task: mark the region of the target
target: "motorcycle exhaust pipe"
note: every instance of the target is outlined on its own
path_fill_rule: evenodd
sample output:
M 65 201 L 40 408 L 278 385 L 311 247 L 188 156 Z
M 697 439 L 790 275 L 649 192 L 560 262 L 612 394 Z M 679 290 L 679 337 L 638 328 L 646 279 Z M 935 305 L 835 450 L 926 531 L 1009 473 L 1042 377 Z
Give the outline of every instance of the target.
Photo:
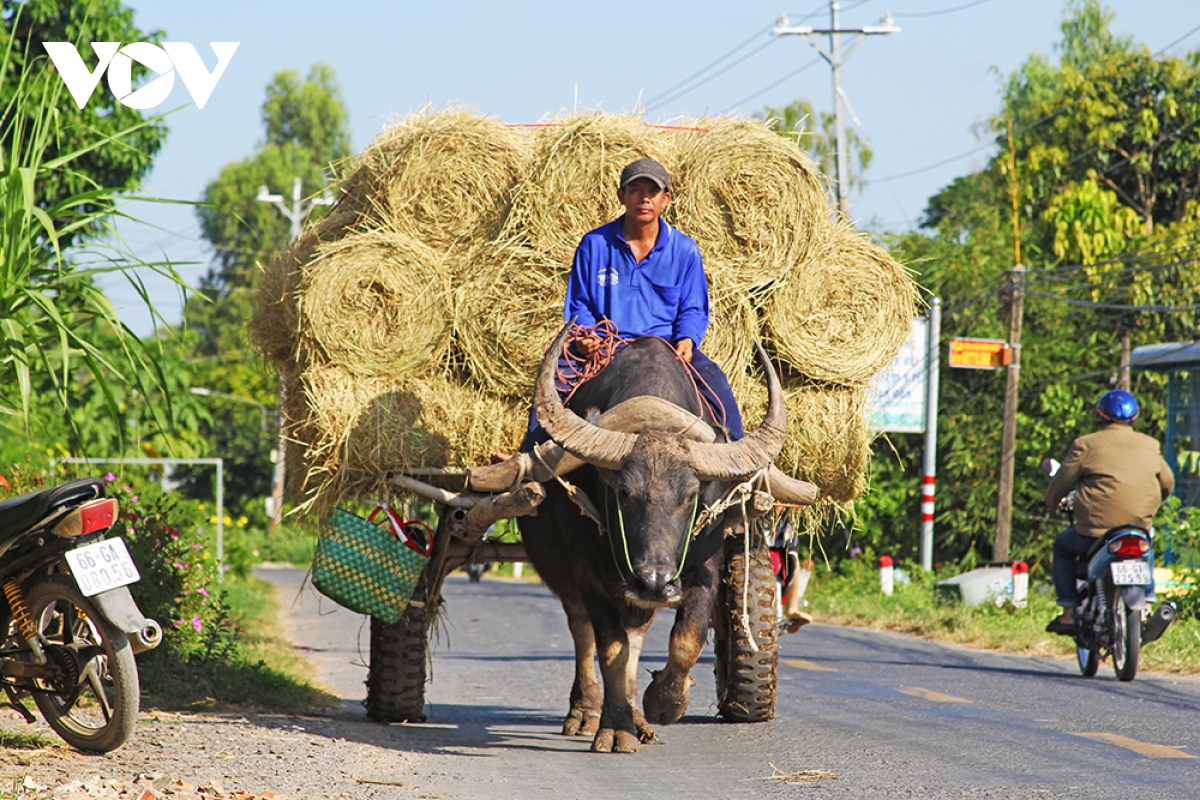
M 1159 606 L 1144 624 L 1141 639 L 1143 645 L 1160 638 L 1168 627 L 1174 620 L 1176 616 L 1176 609 L 1173 602 L 1168 601 Z
M 145 627 L 129 636 L 131 648 L 134 655 L 156 648 L 161 642 L 163 637 L 161 626 L 154 619 L 147 619 Z

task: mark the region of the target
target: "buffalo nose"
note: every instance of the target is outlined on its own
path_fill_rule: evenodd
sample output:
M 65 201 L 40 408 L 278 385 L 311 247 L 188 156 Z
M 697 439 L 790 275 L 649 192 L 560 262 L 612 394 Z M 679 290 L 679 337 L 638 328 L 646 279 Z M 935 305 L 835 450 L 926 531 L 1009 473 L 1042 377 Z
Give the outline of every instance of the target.
M 639 579 L 648 593 L 660 596 L 666 594 L 671 582 L 671 574 L 665 571 L 653 570 L 639 574 Z

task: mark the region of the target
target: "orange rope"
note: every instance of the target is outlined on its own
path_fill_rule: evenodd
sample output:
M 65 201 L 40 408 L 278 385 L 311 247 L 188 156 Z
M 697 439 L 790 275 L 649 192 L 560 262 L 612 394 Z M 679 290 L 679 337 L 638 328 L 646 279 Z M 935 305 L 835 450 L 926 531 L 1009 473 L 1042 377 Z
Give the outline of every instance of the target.
M 609 365 L 618 352 L 634 341 L 620 336 L 615 323 L 609 320 L 602 320 L 594 326 L 576 325 L 572 327 L 563 351 L 563 359 L 556 368 L 556 384 L 566 390 L 563 402 L 567 402 L 584 383 L 593 378 Z M 685 368 L 692 381 L 700 408 L 708 411 L 712 419 L 719 420 L 723 427 L 727 422 L 727 412 L 712 388 L 690 361 L 685 361 L 672 344 L 662 337 L 648 336 L 662 342 L 668 347 L 674 356 Z M 570 345 L 576 341 L 597 334 L 601 340 L 601 347 L 588 358 L 572 352 Z M 716 408 L 709 402 L 699 387 L 702 383 L 716 401 Z

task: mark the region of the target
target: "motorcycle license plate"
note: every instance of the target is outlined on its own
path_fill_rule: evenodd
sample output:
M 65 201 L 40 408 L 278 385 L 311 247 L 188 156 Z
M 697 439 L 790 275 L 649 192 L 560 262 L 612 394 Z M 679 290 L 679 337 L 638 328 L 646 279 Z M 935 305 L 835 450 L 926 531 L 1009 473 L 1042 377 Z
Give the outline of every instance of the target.
M 1150 583 L 1152 579 L 1151 572 L 1149 565 L 1142 561 L 1124 561 L 1111 563 L 1111 571 L 1114 585 L 1145 585 Z
M 91 596 L 107 590 L 134 583 L 141 578 L 122 538 L 111 538 L 68 551 L 64 554 L 82 594 L 86 596 Z

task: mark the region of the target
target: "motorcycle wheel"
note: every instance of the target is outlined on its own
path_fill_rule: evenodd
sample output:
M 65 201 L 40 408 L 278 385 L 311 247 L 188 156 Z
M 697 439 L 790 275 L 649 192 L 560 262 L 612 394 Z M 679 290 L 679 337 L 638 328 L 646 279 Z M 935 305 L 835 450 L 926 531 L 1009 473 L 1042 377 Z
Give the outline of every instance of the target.
M 1133 680 L 1137 672 L 1140 653 L 1142 619 L 1140 612 L 1126 607 L 1123 595 L 1119 590 L 1114 593 L 1113 601 L 1110 606 L 1113 632 L 1112 657 L 1114 670 L 1119 681 L 1126 682 Z
M 127 635 L 108 622 L 93 603 L 79 592 L 73 579 L 65 575 L 56 575 L 41 581 L 26 593 L 25 599 L 31 618 L 42 636 L 48 658 L 61 668 L 61 678 L 54 682 L 39 679 L 33 693 L 34 700 L 50 727 L 72 746 L 86 752 L 105 753 L 118 748 L 128 740 L 135 727 L 139 702 L 139 681 L 135 662 Z
M 1100 660 L 1098 650 L 1086 647 L 1077 640 L 1076 642 L 1077 658 L 1080 671 L 1083 677 L 1094 677 L 1097 673 Z
M 713 616 L 715 658 L 714 663 L 719 717 L 730 722 L 763 722 L 773 719 L 776 694 L 779 626 L 776 611 L 776 582 L 768 548 L 762 536 L 750 531 L 750 562 L 747 565 L 742 537 L 726 538 L 721 573 Z M 749 573 L 749 590 L 748 605 L 749 629 L 742 623 L 742 598 L 747 569 Z M 757 651 L 750 645 L 750 636 L 755 641 Z

